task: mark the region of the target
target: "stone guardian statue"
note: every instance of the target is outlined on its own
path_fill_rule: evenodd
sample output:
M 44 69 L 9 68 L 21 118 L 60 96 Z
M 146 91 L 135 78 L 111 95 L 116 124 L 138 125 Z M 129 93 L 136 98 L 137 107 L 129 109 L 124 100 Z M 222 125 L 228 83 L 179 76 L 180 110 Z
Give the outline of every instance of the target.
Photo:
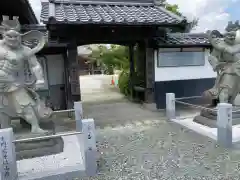
M 217 31 L 209 32 L 209 40 L 213 47 L 212 51 L 208 58 L 209 61 L 213 68 L 213 70 L 217 72 L 217 77 L 213 88 L 204 92 L 204 96 L 216 101 L 216 102 L 229 103 L 233 104 L 236 97 L 240 91 L 240 85 L 239 87 L 240 77 L 240 29 L 235 31 L 231 31 L 226 33 L 223 38 L 219 36 L 221 34 Z M 215 105 L 217 104 L 212 104 Z
M 234 24 L 230 23 L 227 28 L 227 32 L 223 35 L 219 32 L 215 30 L 208 32 L 209 40 L 212 45 L 212 50 L 209 55 L 208 59 L 213 68 L 214 71 L 218 73 L 213 88 L 206 90 L 203 94 L 203 98 L 210 100 L 211 103 L 208 108 L 212 108 L 214 111 L 206 109 L 202 109 L 199 115 L 194 118 L 194 121 L 211 127 L 216 127 L 216 123 L 217 117 L 216 107 L 218 103 L 228 103 L 233 104 L 233 110 L 238 112 L 239 108 L 234 103 L 236 98 L 240 91 L 240 28 L 238 23 Z M 234 117 L 233 125 L 240 123 L 240 113 L 233 113 L 233 119 Z
M 40 99 L 37 93 L 33 89 L 34 85 L 40 85 L 44 84 L 43 70 L 35 55 L 38 52 L 44 47 L 45 41 L 44 34 L 38 31 L 31 31 L 24 34 L 20 33 L 20 22 L 16 18 L 12 20 L 3 20 L 0 29 L 0 33 L 2 36 L 2 40 L 0 40 L 0 116 L 1 128 L 5 128 L 9 127 L 11 119 L 14 117 L 18 117 L 24 119 L 27 123 L 31 125 L 31 132 L 39 134 L 47 132 L 39 127 L 39 121 L 43 118 L 48 118 L 52 113 L 51 109 L 47 108 L 43 102 Z M 24 70 L 24 63 L 28 63 L 29 67 L 35 78 L 34 82 L 29 83 L 21 81 L 20 79 L 25 79 L 17 76 L 22 73 L 17 73 Z M 37 41 L 37 45 L 32 49 L 22 44 L 22 40 L 33 40 Z

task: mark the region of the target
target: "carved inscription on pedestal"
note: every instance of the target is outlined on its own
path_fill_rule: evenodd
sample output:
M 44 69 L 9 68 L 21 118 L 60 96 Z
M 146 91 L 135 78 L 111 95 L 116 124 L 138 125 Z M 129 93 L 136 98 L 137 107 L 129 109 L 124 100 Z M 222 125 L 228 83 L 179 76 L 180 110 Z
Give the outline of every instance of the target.
M 17 166 L 16 161 L 15 146 L 13 142 L 14 138 L 13 136 L 13 132 L 11 128 L 7 129 L 1 129 L 0 134 L 0 162 L 1 160 L 0 169 L 0 179 L 3 180 L 13 180 L 17 178 Z
M 4 179 L 8 179 L 10 175 L 10 170 L 8 156 L 8 150 L 6 141 L 4 137 L 2 136 L 1 135 L 0 140 L 1 149 L 3 160 L 3 175 Z

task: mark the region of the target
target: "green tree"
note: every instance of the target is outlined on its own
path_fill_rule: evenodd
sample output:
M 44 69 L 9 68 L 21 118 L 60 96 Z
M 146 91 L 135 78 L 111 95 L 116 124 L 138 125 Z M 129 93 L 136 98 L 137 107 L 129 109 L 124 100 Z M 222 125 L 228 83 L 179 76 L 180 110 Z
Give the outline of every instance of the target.
M 166 3 L 166 1 L 164 0 L 165 5 L 166 9 L 170 11 L 179 16 L 182 16 L 182 13 L 179 12 L 179 8 L 178 5 L 174 4 L 173 5 Z M 194 19 L 190 22 L 188 24 L 186 28 L 186 32 L 189 32 L 197 26 L 199 20 L 200 19 L 196 18 Z
M 179 11 L 179 9 L 178 5 L 174 4 L 175 5 L 167 4 L 166 5 L 166 9 L 172 12 L 177 15 L 181 16 L 182 15 Z
M 109 74 L 111 74 L 112 73 L 114 69 L 128 69 L 129 67 L 129 58 L 128 52 L 129 54 L 128 48 L 127 48 L 124 46 L 115 45 L 111 45 L 110 49 L 103 45 L 99 45 L 97 49 L 92 49 L 92 53 L 88 56 L 94 61 L 99 61 Z

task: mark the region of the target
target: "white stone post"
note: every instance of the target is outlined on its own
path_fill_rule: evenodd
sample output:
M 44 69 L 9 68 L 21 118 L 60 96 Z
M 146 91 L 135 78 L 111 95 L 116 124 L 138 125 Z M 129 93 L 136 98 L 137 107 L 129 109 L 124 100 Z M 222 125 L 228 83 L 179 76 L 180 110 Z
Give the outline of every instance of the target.
M 82 125 L 83 113 L 82 102 L 78 101 L 79 102 L 74 102 L 74 111 L 75 109 L 74 113 L 75 113 L 76 126 L 81 133 L 82 129 Z
M 86 175 L 88 176 L 92 176 L 96 175 L 97 171 L 97 155 L 96 138 L 96 134 L 94 120 L 92 119 L 83 119 L 82 122 L 82 130 L 84 138 L 84 158 L 85 156 L 84 160 L 86 171 Z
M 15 145 L 13 142 L 14 141 L 14 137 L 12 128 L 9 128 L 5 129 L 0 129 L 0 148 L 1 146 L 0 153 L 0 180 L 14 180 L 18 178 L 16 158 Z
M 166 115 L 168 120 L 174 119 L 176 118 L 175 105 L 175 94 L 173 93 L 166 93 Z
M 83 119 L 83 114 L 82 103 L 80 102 L 74 102 L 75 115 L 76 123 L 76 131 L 84 133 L 80 135 L 84 138 L 79 137 L 79 140 L 81 148 L 81 152 L 84 157 L 83 156 L 83 160 L 85 165 L 86 175 L 88 176 L 92 176 L 96 175 L 97 171 L 97 155 L 96 140 L 96 136 L 94 120 L 92 119 Z
M 224 103 L 219 103 L 217 106 L 217 142 L 221 145 L 227 148 L 231 147 L 232 145 L 232 104 Z

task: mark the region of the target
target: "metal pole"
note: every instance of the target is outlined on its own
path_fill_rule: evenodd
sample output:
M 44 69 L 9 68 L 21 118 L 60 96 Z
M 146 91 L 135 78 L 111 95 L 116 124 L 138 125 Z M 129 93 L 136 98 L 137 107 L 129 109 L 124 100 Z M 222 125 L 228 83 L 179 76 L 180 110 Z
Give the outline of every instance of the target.
M 45 136 L 41 136 L 33 138 L 29 138 L 23 139 L 14 140 L 13 143 L 19 143 L 28 142 L 42 140 L 48 139 L 52 139 L 64 136 L 68 136 L 72 135 L 83 134 L 82 132 L 71 132 L 73 133 L 68 133 L 58 134 Z
M 166 115 L 168 120 L 171 120 L 176 118 L 176 114 L 175 103 L 175 94 L 173 93 L 166 93 Z
M 72 112 L 76 110 L 74 109 L 66 109 L 68 110 L 63 110 L 53 111 L 53 113 L 59 113 L 68 112 Z
M 175 102 L 181 104 L 195 108 L 197 108 L 207 110 L 211 112 L 217 112 L 217 110 L 209 108 L 207 108 L 203 106 L 196 105 L 189 103 L 188 103 L 181 101 L 176 100 Z
M 190 96 L 192 97 L 187 97 L 175 98 L 177 100 L 184 100 L 193 99 L 202 98 L 202 96 Z

